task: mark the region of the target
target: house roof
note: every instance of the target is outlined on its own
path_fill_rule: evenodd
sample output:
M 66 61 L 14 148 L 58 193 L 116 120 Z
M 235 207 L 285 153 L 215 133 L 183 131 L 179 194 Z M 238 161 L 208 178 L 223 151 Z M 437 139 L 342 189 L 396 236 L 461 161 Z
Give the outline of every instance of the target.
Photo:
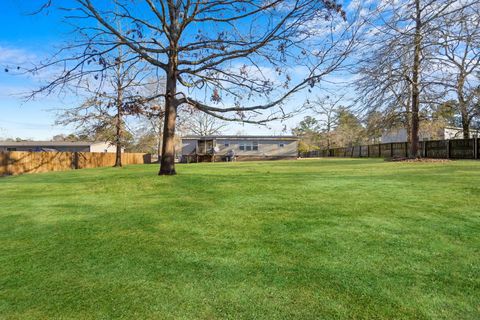
M 182 137 L 182 140 L 198 140 L 221 139 L 232 139 L 236 140 L 240 139 L 247 140 L 267 140 L 296 141 L 300 139 L 296 136 L 287 136 L 259 135 L 210 135 L 206 136 L 194 135 L 189 135 Z
M 462 131 L 463 133 L 463 128 L 461 127 L 445 126 L 444 129 L 448 129 L 453 130 Z M 479 132 L 480 130 L 480 129 L 473 128 L 469 128 L 469 131 L 472 132 Z
M 21 142 L 13 141 L 0 141 L 0 146 L 7 147 L 86 147 L 97 144 L 103 143 L 105 142 L 91 141 L 77 141 L 73 142 L 67 141 L 19 141 Z

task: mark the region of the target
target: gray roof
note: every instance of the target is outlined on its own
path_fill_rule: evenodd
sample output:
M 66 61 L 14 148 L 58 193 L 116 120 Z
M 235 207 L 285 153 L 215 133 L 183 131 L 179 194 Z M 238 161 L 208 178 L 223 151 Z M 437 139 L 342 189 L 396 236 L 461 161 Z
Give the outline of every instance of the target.
M 222 139 L 230 139 L 256 140 L 293 140 L 295 141 L 300 139 L 296 136 L 288 135 L 283 136 L 263 135 L 212 135 L 206 136 L 192 135 L 188 135 L 181 138 L 184 140 L 199 140 Z
M 13 141 L 0 141 L 0 146 L 13 147 L 17 146 L 28 147 L 82 147 L 86 147 L 104 142 L 84 141 L 77 141 L 73 142 L 67 141 L 19 141 L 21 142 Z

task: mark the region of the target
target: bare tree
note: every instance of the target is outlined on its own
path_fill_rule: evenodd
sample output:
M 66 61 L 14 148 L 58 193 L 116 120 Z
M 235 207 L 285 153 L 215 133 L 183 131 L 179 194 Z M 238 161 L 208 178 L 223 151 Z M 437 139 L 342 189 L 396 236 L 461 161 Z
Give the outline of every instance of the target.
M 469 139 L 470 126 L 471 122 L 478 113 L 475 107 L 475 97 L 476 91 L 479 85 L 479 81 L 475 76 L 480 70 L 480 4 L 476 3 L 471 6 L 467 7 L 451 16 L 439 18 L 435 36 L 439 38 L 436 46 L 437 54 L 434 59 L 440 71 L 437 77 L 439 82 L 448 92 L 452 92 L 456 97 L 456 104 L 460 115 L 464 138 Z
M 410 140 L 411 134 L 411 85 L 409 81 L 410 55 L 408 52 L 409 45 L 399 43 L 397 38 L 390 41 L 385 41 L 374 50 L 371 54 L 364 58 L 361 65 L 357 70 L 360 76 L 355 85 L 358 97 L 355 102 L 360 105 L 360 111 L 364 112 L 368 115 L 374 112 L 381 112 L 384 116 L 385 123 L 386 127 L 394 127 L 399 126 L 404 127 L 407 131 Z M 424 92 L 428 89 L 424 87 Z
M 394 78 L 389 78 L 388 85 L 376 89 L 370 84 L 364 84 L 372 92 L 379 92 L 381 98 L 377 98 L 377 103 L 384 107 L 396 100 L 402 101 L 410 123 L 411 154 L 415 157 L 418 153 L 419 127 L 422 106 L 434 101 L 427 94 L 436 90 L 431 87 L 436 85 L 433 76 L 435 72 L 432 62 L 435 41 L 433 37 L 438 27 L 438 21 L 445 19 L 454 20 L 454 15 L 477 2 L 476 0 L 467 1 L 459 0 L 411 0 L 407 1 L 385 0 L 380 2 L 370 20 L 372 27 L 372 40 L 370 44 L 373 53 L 366 61 L 370 66 L 359 70 L 369 69 L 373 63 L 380 66 L 373 74 L 387 77 L 392 74 Z M 407 99 L 405 91 L 410 93 Z M 379 60 L 374 62 L 374 56 Z M 382 99 L 385 95 L 388 99 Z
M 226 127 L 226 122 L 222 121 L 215 117 L 209 115 L 203 112 L 195 111 L 186 121 L 190 132 L 196 135 L 205 136 L 211 135 L 220 134 L 222 130 Z
M 384 115 L 380 112 L 376 111 L 373 111 L 368 113 L 363 121 L 365 127 L 366 141 L 368 143 L 377 143 L 381 142 L 381 138 L 382 134 L 386 127 L 385 119 Z
M 338 120 L 338 111 L 341 106 L 341 102 L 345 95 L 340 95 L 338 96 L 327 96 L 322 98 L 318 97 L 314 100 L 306 102 L 306 107 L 312 111 L 318 117 L 317 120 L 320 126 L 322 132 L 327 142 L 326 146 L 329 150 L 331 146 L 332 135 L 332 131 L 337 124 Z
M 68 20 L 73 24 L 78 24 L 77 33 L 87 34 L 91 44 L 82 53 L 68 58 L 67 66 L 61 76 L 51 84 L 46 86 L 47 90 L 82 77 L 87 72 L 92 75 L 99 70 L 83 69 L 88 60 L 100 57 L 121 45 L 135 53 L 140 64 L 144 62 L 161 70 L 166 79 L 165 90 L 162 95 L 165 101 L 165 115 L 160 175 L 175 175 L 174 158 L 174 142 L 177 113 L 180 106 L 187 106 L 223 120 L 262 123 L 283 118 L 287 112 L 283 107 L 289 98 L 299 91 L 316 85 L 327 75 L 340 68 L 354 48 L 354 40 L 359 28 L 354 16 L 348 23 L 342 7 L 332 0 L 277 0 L 269 1 L 235 0 L 226 2 L 222 0 L 202 1 L 147 0 L 141 1 L 113 0 L 108 2 L 97 0 L 75 0 L 76 8 L 69 8 Z M 99 34 L 116 40 L 106 41 L 99 38 Z M 301 70 L 297 76 L 291 77 L 295 70 Z M 120 20 L 125 28 L 117 27 Z M 75 46 L 85 48 L 85 43 Z M 49 8 L 50 0 L 44 8 Z M 66 61 L 61 57 L 57 61 Z M 51 62 L 44 65 L 56 64 Z
M 85 100 L 82 104 L 76 107 L 59 111 L 55 124 L 63 126 L 72 125 L 74 126 L 76 133 L 72 138 L 85 140 L 102 140 L 114 144 L 116 132 L 115 128 L 116 124 L 116 117 L 112 114 L 112 110 L 95 98 L 90 98 Z M 121 130 L 125 133 L 125 129 Z
M 163 117 L 152 117 L 140 116 L 137 122 L 137 126 L 133 133 L 134 137 L 134 142 L 129 146 L 129 151 L 155 154 L 159 160 L 161 156 L 162 133 L 163 123 Z
M 122 47 L 117 47 L 116 51 L 102 56 L 102 63 L 104 67 L 101 80 L 97 77 L 88 80 L 84 78 L 75 84 L 75 89 L 89 96 L 80 106 L 64 110 L 58 117 L 56 125 L 67 125 L 74 124 L 76 128 L 88 136 L 90 132 L 101 133 L 101 138 L 115 145 L 116 149 L 115 167 L 122 167 L 122 151 L 125 147 L 127 131 L 125 117 L 143 113 L 149 115 L 153 108 L 145 108 L 139 104 L 139 91 L 145 84 L 145 68 L 138 68 L 138 64 L 129 62 L 130 52 L 124 52 Z
M 165 86 L 165 78 L 157 76 L 148 80 L 142 87 L 140 93 L 139 92 L 140 97 L 132 100 L 142 105 L 142 112 L 139 116 L 141 124 L 139 129 L 137 132 L 144 136 L 151 136 L 155 142 L 156 149 L 155 152 L 159 159 L 161 159 L 161 155 L 163 135 L 163 127 L 165 116 L 165 102 L 163 93 Z

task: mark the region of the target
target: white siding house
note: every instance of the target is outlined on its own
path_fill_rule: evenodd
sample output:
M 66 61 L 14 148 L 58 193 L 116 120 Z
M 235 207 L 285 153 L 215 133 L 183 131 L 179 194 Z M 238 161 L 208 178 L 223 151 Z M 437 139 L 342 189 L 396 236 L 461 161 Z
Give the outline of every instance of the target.
M 432 133 L 427 131 L 419 130 L 419 137 L 420 141 L 427 140 L 444 140 L 463 139 L 463 129 L 454 127 L 443 127 Z M 408 138 L 407 130 L 404 128 L 396 128 L 385 131 L 382 135 L 381 138 L 381 143 L 407 142 Z M 480 136 L 480 130 L 476 130 L 472 129 L 469 136 L 474 138 Z
M 296 159 L 298 155 L 298 138 L 294 136 L 219 136 L 187 136 L 182 138 L 182 161 L 198 161 L 198 156 L 202 157 L 207 156 L 208 159 L 216 161 L 222 161 L 229 155 L 233 153 L 237 160 L 251 160 L 274 159 Z

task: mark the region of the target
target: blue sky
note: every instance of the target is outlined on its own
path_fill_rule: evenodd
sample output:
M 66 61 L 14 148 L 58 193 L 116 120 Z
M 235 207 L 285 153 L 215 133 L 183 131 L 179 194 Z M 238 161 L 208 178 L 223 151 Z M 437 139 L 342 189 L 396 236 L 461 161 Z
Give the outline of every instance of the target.
M 54 126 L 55 116 L 55 109 L 62 109 L 79 103 L 79 98 L 72 96 L 67 97 L 54 95 L 46 97 L 40 97 L 33 101 L 25 101 L 23 95 L 33 89 L 38 88 L 39 84 L 32 77 L 15 75 L 15 66 L 20 65 L 27 65 L 47 56 L 60 46 L 68 36 L 68 28 L 57 11 L 51 10 L 47 14 L 29 15 L 28 13 L 35 11 L 43 0 L 24 1 L 12 0 L 1 0 L 0 5 L 0 20 L 3 26 L 0 30 L 0 108 L 1 112 L 0 121 L 0 139 L 20 137 L 39 140 L 50 139 L 53 135 L 63 133 L 70 133 L 72 128 Z M 232 134 L 240 133 L 247 134 L 280 134 L 283 127 L 282 123 L 271 123 L 268 128 L 260 126 L 237 124 L 231 124 L 225 132 Z M 287 121 L 286 124 L 289 129 L 303 118 L 303 114 Z M 290 101 L 291 104 L 302 104 L 306 97 L 303 93 L 295 99 Z M 4 72 L 5 65 L 11 69 L 9 73 Z
M 29 77 L 14 75 L 12 71 L 4 73 L 5 65 L 10 66 L 29 64 L 38 59 L 47 55 L 52 48 L 59 45 L 67 32 L 66 25 L 61 23 L 60 17 L 52 13 L 45 15 L 29 15 L 28 12 L 33 12 L 41 1 L 31 1 L 1 0 L 0 5 L 0 20 L 3 26 L 0 30 L 0 64 L 2 68 L 0 75 L 0 138 L 15 137 L 41 139 L 47 139 L 58 133 L 70 130 L 66 128 L 53 127 L 54 113 L 46 110 L 65 107 L 67 103 L 64 99 L 52 96 L 28 102 L 21 95 L 38 86 L 38 84 Z

